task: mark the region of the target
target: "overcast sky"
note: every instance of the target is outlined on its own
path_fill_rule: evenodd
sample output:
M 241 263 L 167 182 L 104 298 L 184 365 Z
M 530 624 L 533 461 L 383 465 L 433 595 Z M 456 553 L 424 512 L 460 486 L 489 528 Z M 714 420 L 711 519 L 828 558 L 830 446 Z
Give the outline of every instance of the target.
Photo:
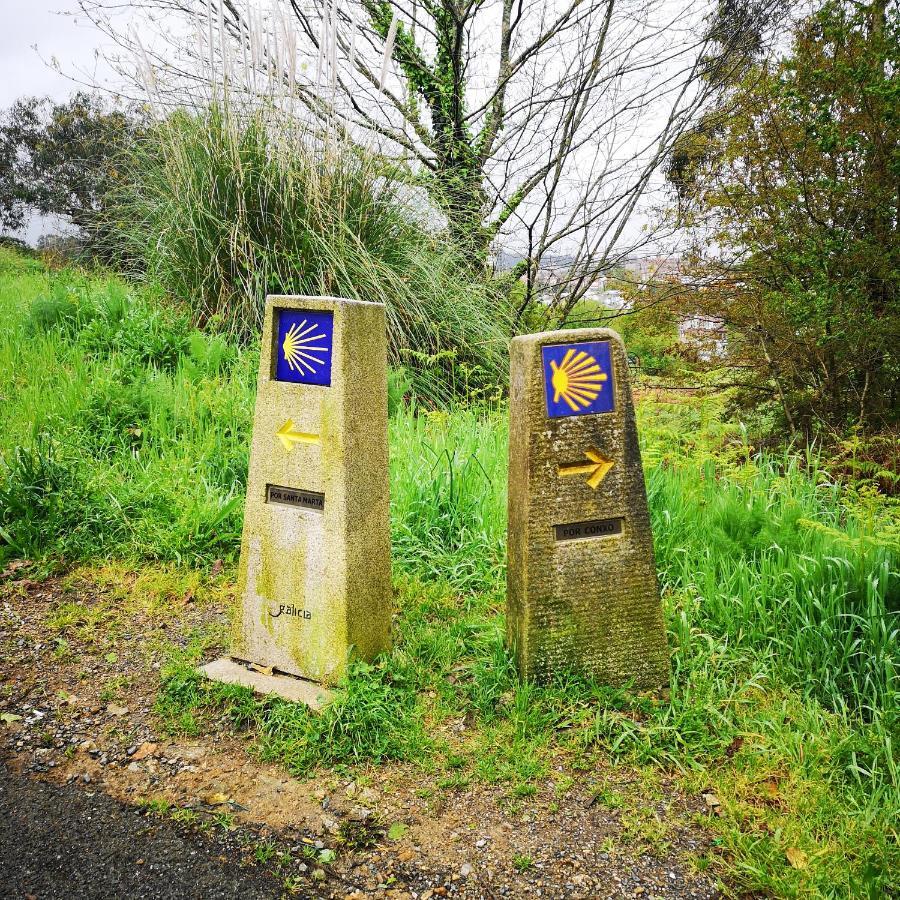
M 63 99 L 78 87 L 75 83 L 52 69 L 48 64 L 55 56 L 64 72 L 91 80 L 96 78 L 102 82 L 108 77 L 107 71 L 95 61 L 95 50 L 103 45 L 104 38 L 79 11 L 75 0 L 0 0 L 0 108 L 8 106 L 21 95 L 49 95 L 57 99 Z

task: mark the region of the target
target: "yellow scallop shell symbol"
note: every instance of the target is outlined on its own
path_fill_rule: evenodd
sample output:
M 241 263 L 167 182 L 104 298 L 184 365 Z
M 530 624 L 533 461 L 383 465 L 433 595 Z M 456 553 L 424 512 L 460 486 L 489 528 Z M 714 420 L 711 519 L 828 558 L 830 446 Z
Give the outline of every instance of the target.
M 294 323 L 285 336 L 282 346 L 284 357 L 291 369 L 295 371 L 301 371 L 305 369 L 312 373 L 316 371 L 317 367 L 323 365 L 325 360 L 319 355 L 327 353 L 328 349 L 327 344 L 318 344 L 317 341 L 327 341 L 326 335 L 322 333 L 315 333 L 317 327 L 314 323 L 305 328 L 308 320 L 304 320 L 298 324 Z
M 569 348 L 559 365 L 554 361 L 550 361 L 553 372 L 551 381 L 554 392 L 554 403 L 562 399 L 575 412 L 588 406 L 599 396 L 603 383 L 609 378 L 602 370 L 594 357 L 582 350 L 577 351 L 573 348 Z

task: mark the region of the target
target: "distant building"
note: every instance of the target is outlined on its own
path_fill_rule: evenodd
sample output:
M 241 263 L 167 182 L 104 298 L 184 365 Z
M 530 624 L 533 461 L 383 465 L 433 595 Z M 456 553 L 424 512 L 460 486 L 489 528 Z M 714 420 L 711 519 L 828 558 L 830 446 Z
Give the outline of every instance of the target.
M 544 254 L 534 275 L 534 289 L 537 300 L 545 305 L 551 305 L 570 295 L 574 288 L 582 283 L 572 274 L 577 258 L 564 254 Z M 663 257 L 659 256 L 635 257 L 627 258 L 616 266 L 619 271 L 624 270 L 634 276 L 638 287 L 643 287 L 656 279 L 678 279 L 681 275 L 681 256 Z M 583 293 L 583 298 L 600 304 L 610 311 L 623 312 L 632 309 L 634 303 L 626 298 L 622 290 L 607 288 L 607 275 L 598 275 Z M 496 272 L 508 271 L 526 259 L 523 255 L 514 251 L 498 250 L 492 260 Z M 520 277 L 524 280 L 528 277 L 524 274 Z
M 611 289 L 606 289 L 601 296 L 601 302 L 609 309 L 619 311 L 625 311 L 630 310 L 632 306 L 632 302 L 626 298 L 621 290 Z
M 698 359 L 708 362 L 723 357 L 727 350 L 727 337 L 725 323 L 721 318 L 699 314 L 693 314 L 681 318 L 678 324 L 679 342 L 693 349 L 696 353 Z
M 671 279 L 680 277 L 682 273 L 680 256 L 653 256 L 641 257 L 633 256 L 625 259 L 622 263 L 622 268 L 633 275 L 639 282 L 646 283 L 659 279 L 666 278 Z
M 631 301 L 625 298 L 622 290 L 606 288 L 607 280 L 606 276 L 599 276 L 585 292 L 584 299 L 599 303 L 610 310 L 620 312 L 629 310 L 632 306 Z

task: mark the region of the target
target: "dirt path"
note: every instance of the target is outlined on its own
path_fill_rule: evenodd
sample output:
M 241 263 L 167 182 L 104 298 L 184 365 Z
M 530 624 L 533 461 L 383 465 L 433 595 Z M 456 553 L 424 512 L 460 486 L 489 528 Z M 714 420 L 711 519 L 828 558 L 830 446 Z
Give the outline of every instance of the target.
M 12 896 L 54 897 L 53 878 L 71 877 L 68 858 L 84 857 L 86 867 L 107 865 L 113 879 L 133 878 L 138 857 L 178 874 L 177 856 L 187 853 L 210 887 L 202 896 L 232 896 L 231 887 L 249 879 L 241 896 L 386 897 L 396 900 L 432 900 L 439 897 L 656 897 L 705 898 L 719 896 L 714 879 L 695 871 L 691 860 L 707 851 L 709 839 L 691 822 L 703 803 L 668 789 L 650 804 L 629 771 L 568 772 L 563 762 L 533 796 L 511 799 L 501 786 L 473 784 L 451 788 L 418 766 L 394 764 L 340 774 L 326 769 L 310 780 L 291 777 L 283 768 L 255 761 L 245 740 L 224 728 L 192 739 L 172 739 L 163 734 L 152 712 L 160 662 L 170 645 L 185 644 L 188 634 L 221 632 L 222 608 L 185 601 L 176 619 L 145 615 L 127 598 L 110 603 L 109 587 L 89 581 L 20 581 L 0 582 L 0 655 L 3 659 L 0 699 L 0 754 L 6 758 L 2 803 L 34 811 L 29 819 L 5 822 L 2 852 L 13 860 L 21 833 L 30 847 L 17 871 L 46 879 L 41 890 L 30 890 L 24 880 L 13 882 Z M 141 882 L 95 882 L 99 893 L 82 896 L 171 896 L 164 893 L 139 894 Z M 62 841 L 67 848 L 55 862 L 38 851 Z M 63 802 L 71 808 L 71 820 L 52 817 Z M 97 833 L 87 821 L 94 809 L 100 820 Z

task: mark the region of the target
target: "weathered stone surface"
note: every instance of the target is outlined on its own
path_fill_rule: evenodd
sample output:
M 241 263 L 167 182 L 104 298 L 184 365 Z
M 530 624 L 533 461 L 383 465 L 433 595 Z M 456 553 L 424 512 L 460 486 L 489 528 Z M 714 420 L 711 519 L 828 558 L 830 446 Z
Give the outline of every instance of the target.
M 229 684 L 235 684 L 250 688 L 262 695 L 274 694 L 292 702 L 301 702 L 318 711 L 332 699 L 331 692 L 319 684 L 287 675 L 267 674 L 250 670 L 243 664 L 228 658 L 221 658 L 201 667 L 200 671 L 210 679 Z
M 523 676 L 543 678 L 562 672 L 581 673 L 613 686 L 631 682 L 638 688 L 663 689 L 669 680 L 669 662 L 654 561 L 648 508 L 624 347 L 619 336 L 609 329 L 576 329 L 522 336 L 511 341 L 511 363 L 507 636 Z M 579 387 L 575 373 L 570 384 L 548 363 L 545 381 L 545 346 L 556 367 L 565 368 L 563 345 L 599 344 L 604 344 L 602 365 Z
M 267 301 L 250 460 L 238 587 L 241 608 L 231 655 L 316 681 L 331 683 L 343 676 L 351 653 L 368 660 L 388 647 L 391 606 L 385 315 L 383 305 L 330 298 L 270 296 Z M 281 310 L 310 312 L 333 324 L 329 385 L 301 383 L 277 379 L 307 370 L 301 364 L 286 370 L 284 342 L 278 335 L 278 317 Z M 306 358 L 321 377 L 324 353 L 318 350 Z M 308 326 L 297 326 L 295 332 L 301 336 Z M 291 319 L 302 323 L 304 314 Z

